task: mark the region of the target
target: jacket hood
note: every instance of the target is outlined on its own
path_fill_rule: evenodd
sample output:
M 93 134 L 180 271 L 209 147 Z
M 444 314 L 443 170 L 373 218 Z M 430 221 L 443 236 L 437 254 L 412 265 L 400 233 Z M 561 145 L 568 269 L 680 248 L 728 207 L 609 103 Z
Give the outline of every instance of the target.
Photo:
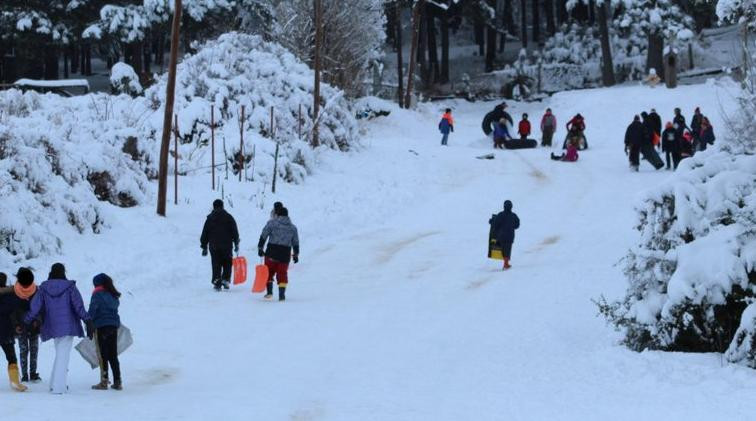
M 75 281 L 63 280 L 50 280 L 43 282 L 39 289 L 42 292 L 52 297 L 58 297 L 62 295 L 72 287 L 75 285 Z
M 289 217 L 287 216 L 279 216 L 273 220 L 278 225 L 292 225 L 292 223 Z

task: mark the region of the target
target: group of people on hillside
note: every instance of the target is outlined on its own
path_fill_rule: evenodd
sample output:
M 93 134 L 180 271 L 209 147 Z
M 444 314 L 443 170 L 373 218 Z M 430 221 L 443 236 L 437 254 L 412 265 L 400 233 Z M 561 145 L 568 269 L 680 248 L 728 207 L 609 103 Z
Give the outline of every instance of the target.
M 65 394 L 68 390 L 67 379 L 69 362 L 74 338 L 86 336 L 94 340 L 100 365 L 100 382 L 91 387 L 95 390 L 106 390 L 109 386 L 115 390 L 122 390 L 122 382 L 117 345 L 118 330 L 120 326 L 119 307 L 120 292 L 115 288 L 112 278 L 103 272 L 93 277 L 94 288 L 88 309 L 85 309 L 82 297 L 74 281 L 67 279 L 65 266 L 59 262 L 51 266 L 47 280 L 37 286 L 32 268 L 22 267 L 17 270 L 15 284 L 7 286 L 8 279 L 6 273 L 0 273 L 0 344 L 7 360 L 9 381 L 14 390 L 24 393 L 28 388 L 24 383 L 41 381 L 37 368 L 39 340 L 54 340 L 55 354 L 53 367 L 49 382 L 49 390 L 54 394 Z M 21 365 L 19 369 L 14 342 L 18 342 Z M 112 387 L 109 381 L 109 368 L 113 375 Z M 82 321 L 87 328 L 82 329 Z
M 268 270 L 269 276 L 267 282 L 265 299 L 270 301 L 273 297 L 273 286 L 274 278 L 278 285 L 279 301 L 285 301 L 288 282 L 288 267 L 292 259 L 295 264 L 299 262 L 299 240 L 297 227 L 291 222 L 288 210 L 281 202 L 275 202 L 270 218 L 262 230 L 258 243 L 258 256 L 264 259 L 264 263 Z M 200 239 L 200 243 L 203 257 L 209 253 L 211 257 L 212 275 L 211 282 L 215 290 L 229 289 L 233 257 L 232 250 L 238 253 L 240 240 L 237 225 L 233 217 L 224 208 L 223 200 L 218 199 L 213 202 L 213 209 L 205 221 Z
M 625 134 L 625 151 L 629 158 L 630 168 L 635 171 L 639 170 L 641 156 L 654 166 L 658 171 L 666 166 L 666 170 L 675 170 L 683 159 L 693 156 L 696 152 L 706 150 L 708 145 L 713 145 L 715 138 L 713 127 L 708 118 L 701 113 L 700 108 L 696 107 L 689 127 L 680 109 L 675 107 L 673 121 L 667 121 L 663 126 L 661 116 L 652 108 L 648 113 L 644 111 L 639 115 L 635 115 L 633 120 L 628 127 Z M 665 156 L 665 160 L 661 159 L 657 152 L 658 148 Z

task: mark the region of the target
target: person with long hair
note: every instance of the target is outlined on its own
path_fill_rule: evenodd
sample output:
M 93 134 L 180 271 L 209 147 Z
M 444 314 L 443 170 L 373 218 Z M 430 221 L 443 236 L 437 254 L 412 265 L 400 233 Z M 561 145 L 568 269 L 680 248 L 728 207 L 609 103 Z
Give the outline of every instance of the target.
M 94 335 L 100 366 L 100 382 L 91 388 L 95 390 L 107 390 L 109 383 L 108 374 L 108 367 L 112 370 L 113 378 L 112 390 L 122 390 L 122 383 L 117 344 L 118 332 L 120 325 L 120 318 L 118 312 L 120 293 L 116 288 L 111 277 L 101 272 L 93 278 L 94 289 L 89 308 L 95 330 Z
M 56 262 L 52 267 L 47 280 L 41 284 L 31 303 L 30 310 L 24 318 L 24 324 L 30 329 L 33 321 L 42 315 L 44 321 L 41 328 L 41 334 L 43 343 L 53 338 L 55 346 L 55 358 L 50 379 L 50 391 L 54 394 L 64 394 L 68 390 L 67 377 L 71 351 L 75 337 L 83 337 L 82 320 L 86 322 L 89 327 L 91 319 L 84 307 L 82 297 L 75 282 L 67 279 L 64 265 Z

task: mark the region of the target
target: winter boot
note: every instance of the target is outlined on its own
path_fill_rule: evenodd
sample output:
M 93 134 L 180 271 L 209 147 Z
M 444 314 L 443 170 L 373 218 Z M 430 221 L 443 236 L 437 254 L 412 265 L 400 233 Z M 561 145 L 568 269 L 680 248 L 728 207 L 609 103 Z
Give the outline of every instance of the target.
M 230 281 L 228 280 L 224 280 L 223 279 L 222 284 L 223 289 L 228 290 L 230 287 Z
M 511 268 L 510 261 L 510 259 L 508 258 L 504 258 L 504 262 L 503 267 L 504 270 Z
M 29 382 L 29 376 L 25 374 L 22 374 L 21 377 L 21 381 L 22 383 L 26 383 Z
M 112 386 L 111 385 L 111 389 L 119 391 L 122 390 L 122 383 L 120 379 L 115 379 Z
M 264 299 L 269 300 L 273 298 L 273 284 L 272 282 L 268 282 L 266 285 L 266 294 L 264 297 Z
M 285 301 L 285 296 L 286 286 L 283 286 L 279 285 L 279 301 Z
M 109 381 L 105 380 L 100 382 L 99 383 L 92 386 L 91 387 L 92 390 L 107 390 L 108 388 L 108 382 Z
M 91 385 L 91 389 L 96 390 L 107 390 L 109 383 L 108 375 L 107 366 L 104 366 L 101 361 L 100 370 L 100 377 L 101 379 L 99 383 L 92 386 Z
M 218 279 L 214 279 L 213 281 L 212 279 L 212 284 L 215 291 L 220 291 L 221 289 L 221 281 Z
M 13 363 L 8 365 L 8 374 L 10 382 L 11 388 L 19 392 L 23 392 L 27 390 L 27 386 L 20 383 L 19 378 L 19 370 L 17 364 Z
M 31 382 L 36 383 L 41 382 L 41 379 L 38 373 L 32 373 L 31 372 L 30 377 Z

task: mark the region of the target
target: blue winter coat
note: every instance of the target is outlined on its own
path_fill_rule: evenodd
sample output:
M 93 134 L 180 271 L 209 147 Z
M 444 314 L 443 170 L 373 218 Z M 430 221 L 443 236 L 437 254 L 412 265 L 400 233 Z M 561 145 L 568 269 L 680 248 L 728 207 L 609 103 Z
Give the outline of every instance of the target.
M 95 328 L 100 328 L 108 326 L 116 327 L 120 327 L 120 318 L 118 313 L 119 299 L 112 294 L 106 291 L 96 291 L 91 298 L 88 312 L 92 319 Z
M 42 341 L 68 336 L 84 337 L 84 332 L 81 324 L 82 320 L 90 320 L 90 316 L 84 308 L 82 297 L 74 281 L 62 279 L 50 279 L 41 284 L 31 303 L 31 308 L 24 319 L 24 323 L 29 324 L 40 315 L 45 315 L 41 330 Z
M 438 126 L 441 133 L 446 135 L 450 133 L 452 130 L 452 126 L 446 118 L 442 118 Z
M 515 230 L 519 228 L 520 224 L 518 216 L 509 209 L 507 209 L 498 214 L 490 221 L 492 225 L 494 237 L 500 245 L 509 244 L 514 243 L 515 234 Z
M 494 138 L 509 139 L 511 138 L 510 134 L 508 133 L 508 129 L 506 125 L 507 124 L 496 123 L 495 126 L 494 134 Z

